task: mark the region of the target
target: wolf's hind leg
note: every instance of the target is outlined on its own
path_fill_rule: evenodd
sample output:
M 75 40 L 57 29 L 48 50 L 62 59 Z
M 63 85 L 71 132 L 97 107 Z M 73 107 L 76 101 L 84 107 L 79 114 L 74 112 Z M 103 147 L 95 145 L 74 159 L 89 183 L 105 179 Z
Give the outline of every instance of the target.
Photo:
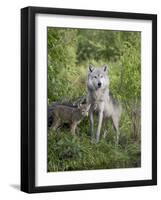
M 52 128 L 53 130 L 57 130 L 60 125 L 60 120 L 57 120 L 53 123 Z
M 103 138 L 105 139 L 108 133 L 107 126 L 108 119 L 107 118 L 103 118 L 102 126 L 103 130 Z
M 117 144 L 118 146 L 120 133 L 119 128 L 119 117 L 117 116 L 112 116 L 112 119 L 114 127 L 116 131 L 116 146 Z

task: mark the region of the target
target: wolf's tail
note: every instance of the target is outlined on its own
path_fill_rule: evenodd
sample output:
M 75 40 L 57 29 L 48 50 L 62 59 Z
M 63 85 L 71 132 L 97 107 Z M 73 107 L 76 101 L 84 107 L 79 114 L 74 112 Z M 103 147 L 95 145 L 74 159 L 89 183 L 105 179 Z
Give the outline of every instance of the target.
M 54 120 L 53 113 L 53 108 L 48 106 L 48 127 L 49 129 L 52 125 Z

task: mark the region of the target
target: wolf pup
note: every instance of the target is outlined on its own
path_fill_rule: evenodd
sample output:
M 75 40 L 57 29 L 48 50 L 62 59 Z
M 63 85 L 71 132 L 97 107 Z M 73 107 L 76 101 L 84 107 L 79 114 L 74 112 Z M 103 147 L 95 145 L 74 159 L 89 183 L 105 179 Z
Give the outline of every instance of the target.
M 90 105 L 84 104 L 80 104 L 77 106 L 73 106 L 61 105 L 56 104 L 53 108 L 52 114 L 53 116 L 53 122 L 52 126 L 55 130 L 63 124 L 67 123 L 68 124 L 70 125 L 70 130 L 73 135 L 75 135 L 75 131 L 77 127 L 77 126 L 81 121 L 84 117 L 88 115 L 88 110 L 89 112 Z
M 101 129 L 103 120 L 104 120 L 111 117 L 112 119 L 113 124 L 117 134 L 116 137 L 116 144 L 118 144 L 120 132 L 119 131 L 119 123 L 121 115 L 122 109 L 120 104 L 115 100 L 113 98 L 109 91 L 109 80 L 107 66 L 104 66 L 100 68 L 95 68 L 94 66 L 90 65 L 89 67 L 87 85 L 88 92 L 87 99 L 88 104 L 90 104 L 89 116 L 90 118 L 90 129 L 92 140 L 94 140 L 95 139 L 94 132 L 94 118 L 93 116 L 95 111 L 98 112 L 98 125 L 96 134 L 96 142 L 99 142 L 100 134 Z

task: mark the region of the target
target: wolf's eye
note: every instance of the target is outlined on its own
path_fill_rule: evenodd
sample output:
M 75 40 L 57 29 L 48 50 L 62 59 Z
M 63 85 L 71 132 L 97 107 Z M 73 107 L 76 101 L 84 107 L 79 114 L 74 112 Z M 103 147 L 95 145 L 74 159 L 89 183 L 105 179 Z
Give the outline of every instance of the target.
M 98 76 L 94 76 L 95 80 L 97 77 Z
M 103 78 L 103 75 L 99 76 L 102 78 Z

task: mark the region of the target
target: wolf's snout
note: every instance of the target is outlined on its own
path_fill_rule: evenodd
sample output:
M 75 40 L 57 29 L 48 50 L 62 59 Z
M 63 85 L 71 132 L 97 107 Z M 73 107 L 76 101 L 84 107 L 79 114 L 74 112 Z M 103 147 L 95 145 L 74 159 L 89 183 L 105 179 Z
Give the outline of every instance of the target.
M 99 82 L 98 85 L 98 87 L 101 87 L 101 82 Z

